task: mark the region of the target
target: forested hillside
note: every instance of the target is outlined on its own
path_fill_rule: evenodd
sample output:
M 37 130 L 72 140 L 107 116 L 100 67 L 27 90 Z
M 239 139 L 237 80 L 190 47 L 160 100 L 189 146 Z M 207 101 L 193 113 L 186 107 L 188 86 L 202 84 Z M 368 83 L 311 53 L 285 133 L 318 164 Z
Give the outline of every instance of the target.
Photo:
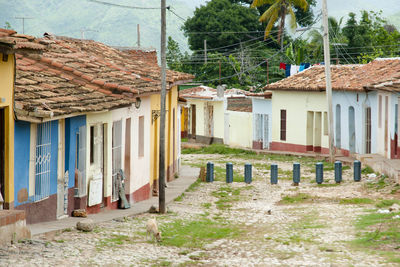
M 4 28 L 5 22 L 9 22 L 13 29 L 22 32 L 22 21 L 14 18 L 17 17 L 28 17 L 33 19 L 25 19 L 25 33 L 37 36 L 41 36 L 45 32 L 50 32 L 55 34 L 81 38 L 81 32 L 83 29 L 85 38 L 92 39 L 111 45 L 128 46 L 136 46 L 137 42 L 137 33 L 136 35 L 137 24 L 140 24 L 141 30 L 141 46 L 153 46 L 158 49 L 160 45 L 160 9 L 130 9 L 103 5 L 86 0 L 43 0 L 39 1 L 25 0 L 15 0 L 11 1 L 1 0 L 0 17 L 0 26 Z M 183 49 L 187 49 L 187 42 L 180 28 L 184 21 L 170 12 L 167 12 L 167 33 L 180 43 Z M 193 14 L 194 7 L 183 0 L 166 1 L 175 13 L 185 19 Z M 136 0 L 134 1 L 122 0 L 116 1 L 107 1 L 125 5 L 143 7 L 160 7 L 160 1 L 156 0 Z

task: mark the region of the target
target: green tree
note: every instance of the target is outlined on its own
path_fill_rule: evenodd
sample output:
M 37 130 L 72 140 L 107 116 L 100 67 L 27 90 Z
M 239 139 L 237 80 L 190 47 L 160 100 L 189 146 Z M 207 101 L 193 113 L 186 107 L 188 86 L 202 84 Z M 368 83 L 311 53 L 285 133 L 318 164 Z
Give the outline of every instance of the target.
M 343 18 L 338 21 L 333 17 L 329 17 L 328 20 L 329 34 L 329 38 L 331 49 L 333 49 L 331 54 L 338 58 L 344 58 L 342 45 L 347 45 L 347 39 L 343 34 L 341 26 Z M 320 30 L 315 29 L 311 30 L 309 36 L 308 52 L 312 55 L 313 63 L 323 61 L 323 37 L 322 33 L 324 28 L 318 29 Z
M 168 37 L 167 50 L 166 56 L 167 64 L 169 69 L 178 71 L 182 71 L 182 66 L 183 56 L 180 50 L 178 42 L 174 41 L 171 36 Z
M 381 17 L 381 12 L 365 11 L 361 11 L 361 17 L 358 22 L 354 13 L 349 13 L 349 17 L 343 30 L 343 33 L 349 41 L 346 50 L 347 54 L 354 62 L 357 61 L 361 63 L 365 63 L 370 61 L 377 57 L 391 57 L 399 55 L 398 48 L 398 44 L 400 40 L 400 34 L 397 29 L 387 24 L 387 21 Z
M 207 46 L 210 48 L 225 47 L 229 50 L 239 47 L 240 43 L 241 42 L 254 39 L 258 36 L 254 32 L 262 30 L 262 25 L 258 21 L 258 16 L 257 11 L 239 4 L 232 3 L 228 0 L 214 0 L 207 2 L 206 6 L 201 6 L 195 10 L 193 17 L 187 19 L 182 28 L 188 40 L 189 46 L 192 51 L 200 50 L 204 50 L 204 40 L 207 40 Z
M 305 0 L 254 0 L 251 6 L 255 8 L 262 6 L 266 4 L 272 5 L 260 16 L 259 21 L 268 23 L 265 29 L 265 38 L 268 37 L 275 23 L 280 19 L 278 30 L 278 34 L 277 39 L 278 43 L 281 43 L 281 48 L 283 48 L 283 40 L 282 36 L 284 29 L 285 25 L 286 15 L 289 14 L 291 19 L 290 29 L 295 29 L 297 26 L 296 20 L 296 16 L 294 12 L 294 6 L 298 7 L 305 11 L 308 9 L 308 2 Z
M 4 28 L 7 29 L 12 30 L 13 29 L 10 23 L 6 21 L 5 24 Z

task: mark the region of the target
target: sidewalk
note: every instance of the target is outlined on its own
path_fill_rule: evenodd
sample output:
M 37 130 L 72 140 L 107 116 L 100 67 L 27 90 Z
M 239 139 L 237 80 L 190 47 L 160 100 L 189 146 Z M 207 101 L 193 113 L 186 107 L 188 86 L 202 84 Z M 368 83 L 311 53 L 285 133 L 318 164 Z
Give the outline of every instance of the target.
M 97 214 L 91 214 L 86 217 L 92 219 L 95 223 L 99 223 L 111 220 L 117 218 L 121 218 L 147 212 L 152 205 L 159 207 L 158 206 L 158 197 L 151 197 L 150 199 L 135 203 L 132 204 L 130 209 L 107 210 Z M 178 178 L 168 183 L 168 187 L 166 189 L 166 202 L 167 204 L 171 202 L 185 191 L 190 185 L 196 181 L 199 176 L 199 168 L 193 168 L 189 166 L 182 165 Z M 38 235 L 44 233 L 75 227 L 77 222 L 83 219 L 78 217 L 68 217 L 68 218 L 42 223 L 28 225 L 31 231 L 32 236 Z

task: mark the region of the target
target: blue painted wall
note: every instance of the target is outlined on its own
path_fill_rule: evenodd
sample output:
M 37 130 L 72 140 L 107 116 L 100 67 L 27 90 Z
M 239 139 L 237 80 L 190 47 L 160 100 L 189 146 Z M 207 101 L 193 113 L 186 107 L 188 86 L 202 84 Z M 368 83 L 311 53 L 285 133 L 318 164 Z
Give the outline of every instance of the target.
M 29 198 L 29 200 L 23 203 L 18 203 L 18 194 L 19 190 L 26 188 L 29 193 L 29 168 L 30 146 L 30 122 L 16 121 L 15 124 L 14 141 L 15 145 L 14 158 L 15 163 L 14 172 L 14 180 L 15 200 L 14 205 L 17 206 L 28 202 L 32 202 L 32 198 Z M 51 121 L 51 139 L 50 182 L 50 195 L 57 194 L 57 172 L 58 150 L 58 121 Z
M 50 165 L 51 163 L 50 170 L 50 195 L 56 194 L 57 192 L 57 177 L 58 157 L 58 121 L 52 121 L 51 124 L 51 160 Z
M 271 99 L 252 98 L 253 119 L 253 139 L 255 135 L 256 126 L 255 128 L 255 118 L 254 114 L 267 114 L 269 118 L 268 125 L 268 139 L 270 143 L 272 140 L 272 103 Z
M 21 189 L 26 188 L 29 193 L 29 161 L 30 151 L 29 153 L 30 145 L 30 123 L 22 121 L 16 121 L 14 131 L 14 163 L 14 195 L 14 205 L 17 206 L 23 204 L 18 202 L 18 193 Z
M 336 105 L 340 104 L 341 110 L 341 148 L 344 149 L 349 150 L 349 107 L 352 106 L 355 112 L 356 149 L 356 153 L 361 154 L 365 153 L 365 111 L 366 107 L 371 107 L 371 153 L 377 153 L 376 144 L 377 146 L 377 134 L 376 130 L 378 126 L 377 113 L 378 115 L 377 98 L 377 94 L 373 91 L 368 93 L 360 92 L 336 91 L 334 90 L 332 94 L 332 98 L 334 121 L 334 128 L 336 124 Z M 337 133 L 335 129 L 333 133 Z M 356 99 L 358 94 L 358 100 Z M 336 136 L 334 140 L 336 141 Z
M 83 116 L 79 116 L 65 119 L 65 143 L 66 147 L 65 152 L 65 171 L 69 171 L 69 188 L 76 186 L 74 185 L 75 179 L 74 180 L 75 171 L 75 162 L 77 142 L 76 141 L 76 137 L 79 132 L 79 127 L 86 125 L 86 115 L 81 115 Z

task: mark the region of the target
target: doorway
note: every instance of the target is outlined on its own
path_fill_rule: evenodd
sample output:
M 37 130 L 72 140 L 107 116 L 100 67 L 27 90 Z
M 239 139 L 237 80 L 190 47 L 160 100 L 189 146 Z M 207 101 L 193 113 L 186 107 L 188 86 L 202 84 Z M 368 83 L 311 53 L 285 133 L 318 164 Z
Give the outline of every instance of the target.
M 308 111 L 307 114 L 307 120 L 306 139 L 306 151 L 313 151 L 314 133 L 313 129 L 314 125 L 314 112 L 310 111 Z
M 356 142 L 355 123 L 355 114 L 354 107 L 350 106 L 349 109 L 349 116 L 348 120 L 349 126 L 349 152 L 353 154 L 354 153 L 356 152 Z
M 336 106 L 336 116 L 335 131 L 336 147 L 337 149 L 341 149 L 341 107 L 338 103 Z
M 125 184 L 125 190 L 129 192 L 130 192 L 130 177 L 131 169 L 130 171 L 131 164 L 130 166 L 131 160 L 131 118 L 127 118 L 126 120 L 125 137 L 125 159 L 124 164 Z
M 366 154 L 370 154 L 371 152 L 371 107 L 367 107 L 366 109 L 365 126 L 365 152 Z
M 0 190 L 3 200 L 5 200 L 5 111 L 4 109 L 0 109 Z
M 196 138 L 196 105 L 192 104 L 191 105 L 191 138 Z

